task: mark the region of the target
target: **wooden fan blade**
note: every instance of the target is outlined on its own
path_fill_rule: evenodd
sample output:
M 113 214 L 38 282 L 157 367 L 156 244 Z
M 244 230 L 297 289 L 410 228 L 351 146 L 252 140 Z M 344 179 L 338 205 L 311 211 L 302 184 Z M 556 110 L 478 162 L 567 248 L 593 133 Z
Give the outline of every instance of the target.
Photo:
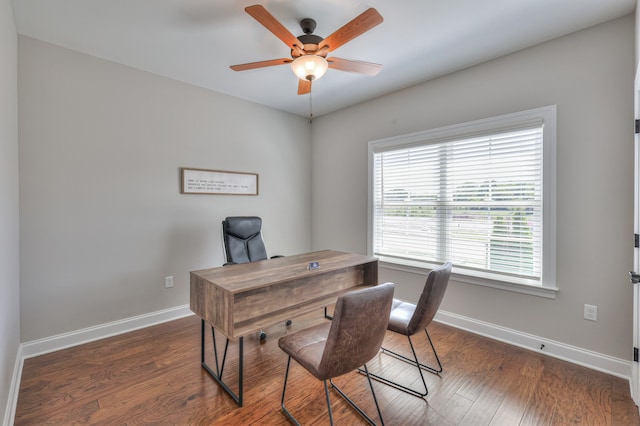
M 304 54 L 304 44 L 299 40 L 288 30 L 272 15 L 261 5 L 253 5 L 245 8 L 245 11 L 281 40 L 293 50 Z
M 375 8 L 370 8 L 352 20 L 320 42 L 318 46 L 318 50 L 328 45 L 329 51 L 333 51 L 348 42 L 383 22 L 383 18 L 382 17 Z
M 361 61 L 356 61 L 332 57 L 327 59 L 330 68 L 342 71 L 360 73 L 369 75 L 374 76 L 378 74 L 382 68 L 382 65 L 378 64 Z
M 298 91 L 298 95 L 302 95 L 307 94 L 311 92 L 311 81 L 309 80 L 305 80 L 299 79 Z
M 231 69 L 235 71 L 241 71 L 259 68 L 280 65 L 291 63 L 293 59 L 287 58 L 282 58 L 280 59 L 276 59 L 256 62 L 234 65 L 230 66 Z

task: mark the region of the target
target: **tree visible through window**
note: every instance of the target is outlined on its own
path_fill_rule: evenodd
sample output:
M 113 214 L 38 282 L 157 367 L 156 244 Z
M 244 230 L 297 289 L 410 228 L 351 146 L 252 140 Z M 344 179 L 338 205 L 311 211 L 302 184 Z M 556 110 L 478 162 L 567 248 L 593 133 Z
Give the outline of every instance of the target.
M 451 260 L 458 273 L 483 274 L 505 281 L 543 285 L 543 270 L 550 265 L 543 265 L 544 251 L 553 249 L 551 237 L 544 230 L 552 224 L 548 208 L 545 220 L 544 202 L 553 204 L 553 198 L 544 191 L 554 173 L 547 173 L 545 186 L 544 150 L 553 148 L 544 142 L 549 133 L 544 130 L 550 117 L 535 110 L 537 114 L 525 113 L 486 121 L 449 128 L 444 132 L 425 132 L 391 140 L 370 142 L 371 252 L 388 262 L 412 261 L 433 265 Z

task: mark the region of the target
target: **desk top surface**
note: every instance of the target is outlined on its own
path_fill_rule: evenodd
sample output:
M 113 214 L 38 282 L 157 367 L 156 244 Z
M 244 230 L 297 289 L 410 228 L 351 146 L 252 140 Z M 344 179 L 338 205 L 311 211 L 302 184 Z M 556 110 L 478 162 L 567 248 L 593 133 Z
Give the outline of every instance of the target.
M 254 262 L 224 266 L 190 272 L 195 275 L 232 293 L 272 285 L 278 282 L 304 278 L 312 275 L 370 263 L 377 262 L 377 258 L 369 256 L 329 250 L 319 251 L 270 259 Z M 310 262 L 318 262 L 320 266 L 316 269 L 308 269 Z

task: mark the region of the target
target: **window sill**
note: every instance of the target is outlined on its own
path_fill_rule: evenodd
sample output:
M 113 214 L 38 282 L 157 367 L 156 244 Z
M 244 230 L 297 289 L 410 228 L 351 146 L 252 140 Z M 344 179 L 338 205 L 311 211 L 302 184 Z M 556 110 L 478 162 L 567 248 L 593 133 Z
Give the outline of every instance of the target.
M 555 287 L 550 287 L 524 283 L 501 281 L 481 276 L 480 272 L 477 276 L 469 275 L 466 270 L 465 273 L 457 272 L 454 264 L 451 276 L 452 280 L 458 282 L 477 285 L 509 291 L 541 297 L 554 300 L 559 289 Z M 403 260 L 400 262 L 395 258 L 393 262 L 387 261 L 383 257 L 379 257 L 379 266 L 384 269 L 401 271 L 420 275 L 424 275 L 431 269 L 424 263 L 407 260 Z

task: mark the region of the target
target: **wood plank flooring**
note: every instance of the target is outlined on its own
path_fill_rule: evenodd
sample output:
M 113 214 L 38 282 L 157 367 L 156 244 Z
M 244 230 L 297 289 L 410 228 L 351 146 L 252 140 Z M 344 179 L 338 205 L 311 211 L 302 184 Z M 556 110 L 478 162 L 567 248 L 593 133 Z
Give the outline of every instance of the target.
M 261 344 L 256 336 L 245 337 L 245 405 L 239 408 L 200 367 L 200 320 L 194 316 L 25 360 L 14 425 L 60 425 L 83 424 L 116 425 L 290 425 L 281 411 L 280 402 L 287 357 L 278 347 L 277 338 L 324 320 L 321 312 L 294 319 L 292 327 L 278 326 L 269 329 L 267 341 Z M 440 324 L 432 323 L 429 330 L 445 369 L 441 376 L 425 373 L 430 394 L 423 400 L 376 382 L 374 386 L 386 425 L 640 425 L 638 410 L 630 398 L 628 381 Z M 286 405 L 303 425 L 328 425 L 323 385 L 293 361 L 290 374 Z M 419 376 L 408 365 L 386 354 L 380 354 L 367 365 L 371 371 L 390 375 L 403 383 L 418 386 Z M 364 376 L 354 372 L 336 379 L 336 383 L 375 418 L 375 408 Z M 335 424 L 351 425 L 365 423 L 336 393 L 331 391 Z M 237 345 L 231 343 L 224 377 L 235 390 L 237 376 Z M 408 350 L 407 338 L 388 332 L 384 346 L 397 351 Z M 413 339 L 419 354 L 428 354 L 427 341 L 423 334 Z M 207 350 L 212 351 L 211 337 L 208 332 Z M 207 355 L 207 363 L 214 365 L 213 355 Z

